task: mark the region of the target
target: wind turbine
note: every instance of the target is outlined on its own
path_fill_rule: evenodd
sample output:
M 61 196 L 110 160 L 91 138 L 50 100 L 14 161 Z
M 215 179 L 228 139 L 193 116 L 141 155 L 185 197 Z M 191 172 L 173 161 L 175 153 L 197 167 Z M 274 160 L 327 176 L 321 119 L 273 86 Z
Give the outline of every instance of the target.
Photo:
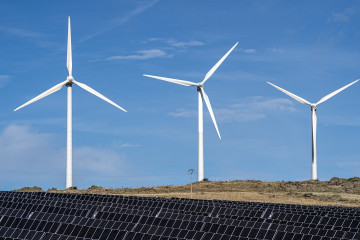
M 296 95 L 277 86 L 269 82 L 266 82 L 269 84 L 288 95 L 301 103 L 309 105 L 311 107 L 312 115 L 312 180 L 316 180 L 318 179 L 317 174 L 317 157 L 316 138 L 317 122 L 316 111 L 317 107 L 319 104 L 324 102 L 340 92 L 359 81 L 359 79 L 329 94 L 322 98 L 316 103 L 311 103 L 308 101 Z
M 148 75 L 142 75 L 144 76 L 161 80 L 174 83 L 185 86 L 196 86 L 198 94 L 198 181 L 203 181 L 204 177 L 204 166 L 203 143 L 203 100 L 204 100 L 220 140 L 221 138 L 215 118 L 209 99 L 207 95 L 204 90 L 204 84 L 212 75 L 227 57 L 231 53 L 238 43 L 236 43 L 220 60 L 216 63 L 204 77 L 203 81 L 196 83 L 188 81 L 175 79 L 171 78 Z
M 122 110 L 126 112 L 126 110 L 121 107 L 104 96 L 98 92 L 86 85 L 77 81 L 75 81 L 72 75 L 72 57 L 71 38 L 70 17 L 68 17 L 68 33 L 67 56 L 67 67 L 69 75 L 66 80 L 58 84 L 37 96 L 14 110 L 14 112 L 28 105 L 49 95 L 59 90 L 64 86 L 68 87 L 67 88 L 67 150 L 66 173 L 66 188 L 72 187 L 72 84 L 76 84 L 83 89 L 91 93 L 109 103 Z

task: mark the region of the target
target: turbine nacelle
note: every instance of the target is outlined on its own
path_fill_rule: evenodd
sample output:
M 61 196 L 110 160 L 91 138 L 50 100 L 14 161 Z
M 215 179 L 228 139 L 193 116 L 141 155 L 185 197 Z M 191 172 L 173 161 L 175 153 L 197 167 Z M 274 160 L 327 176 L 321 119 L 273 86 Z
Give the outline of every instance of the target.
M 73 83 L 74 79 L 72 76 L 69 76 L 65 79 L 69 82 L 67 83 Z

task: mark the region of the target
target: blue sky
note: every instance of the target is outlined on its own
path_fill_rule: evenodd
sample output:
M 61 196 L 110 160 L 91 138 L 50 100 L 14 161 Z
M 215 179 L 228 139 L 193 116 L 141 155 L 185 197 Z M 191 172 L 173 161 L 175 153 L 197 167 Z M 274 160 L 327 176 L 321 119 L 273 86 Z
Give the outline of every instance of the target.
M 16 112 L 13 109 L 67 78 L 66 59 L 67 17 L 72 16 L 73 78 L 92 87 L 126 109 L 128 114 L 77 87 L 73 86 L 73 117 L 74 185 L 83 188 L 93 185 L 108 187 L 126 187 L 185 184 L 189 182 L 188 168 L 197 169 L 197 89 L 143 77 L 142 73 L 199 82 L 216 62 L 238 41 L 237 47 L 206 83 L 205 88 L 210 99 L 222 138 L 219 140 L 207 110 L 204 110 L 204 140 L 205 176 L 211 180 L 243 179 L 278 180 L 306 180 L 311 178 L 311 108 L 296 101 L 265 83 L 272 82 L 312 102 L 359 78 L 360 48 L 360 4 L 356 1 L 169 1 L 162 0 L 146 1 L 35 1 L 0 1 L 0 100 L 0 189 L 5 190 L 36 185 L 46 189 L 52 187 L 65 188 L 66 132 L 66 88 Z M 327 180 L 334 176 L 347 178 L 360 175 L 360 150 L 358 146 L 360 131 L 360 85 L 357 83 L 318 107 L 318 175 L 320 180 Z

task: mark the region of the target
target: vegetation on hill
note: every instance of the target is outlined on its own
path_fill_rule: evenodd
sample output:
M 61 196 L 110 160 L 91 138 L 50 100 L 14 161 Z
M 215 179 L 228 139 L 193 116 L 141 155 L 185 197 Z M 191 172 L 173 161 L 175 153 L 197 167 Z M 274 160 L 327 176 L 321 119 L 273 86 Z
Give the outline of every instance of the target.
M 209 181 L 193 183 L 193 195 L 190 194 L 190 185 L 175 186 L 171 185 L 167 186 L 145 187 L 137 188 L 105 188 L 94 185 L 86 189 L 78 189 L 75 187 L 63 190 L 58 190 L 54 188 L 47 190 L 47 192 L 78 193 L 103 194 L 134 195 L 140 196 L 171 197 L 206 199 L 213 199 L 237 201 L 250 201 L 297 204 L 326 205 L 332 205 L 360 207 L 360 178 L 356 177 L 348 179 L 334 177 L 329 181 L 316 181 L 312 180 L 306 181 L 287 181 L 265 182 L 255 180 L 239 181 L 221 181 L 213 182 Z M 26 187 L 13 191 L 45 191 L 38 187 Z

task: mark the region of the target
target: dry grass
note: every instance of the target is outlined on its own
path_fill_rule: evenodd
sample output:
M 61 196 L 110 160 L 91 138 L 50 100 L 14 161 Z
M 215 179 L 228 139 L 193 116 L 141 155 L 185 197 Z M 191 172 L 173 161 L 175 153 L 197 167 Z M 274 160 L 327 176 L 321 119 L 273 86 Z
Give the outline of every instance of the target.
M 343 179 L 334 177 L 329 181 L 313 181 L 273 182 L 264 182 L 252 180 L 245 181 L 207 182 L 199 182 L 193 183 L 193 191 L 192 198 L 201 199 L 210 199 L 240 201 L 265 202 L 294 204 L 315 205 L 330 205 L 345 206 L 360 207 L 360 178 Z M 93 186 L 87 189 L 78 190 L 77 188 L 62 190 L 51 189 L 47 192 L 79 193 L 102 194 L 129 195 L 159 197 L 167 197 L 190 198 L 190 184 L 181 186 L 166 186 L 116 189 Z M 32 188 L 24 188 L 13 191 L 44 191 L 40 188 L 34 187 Z

